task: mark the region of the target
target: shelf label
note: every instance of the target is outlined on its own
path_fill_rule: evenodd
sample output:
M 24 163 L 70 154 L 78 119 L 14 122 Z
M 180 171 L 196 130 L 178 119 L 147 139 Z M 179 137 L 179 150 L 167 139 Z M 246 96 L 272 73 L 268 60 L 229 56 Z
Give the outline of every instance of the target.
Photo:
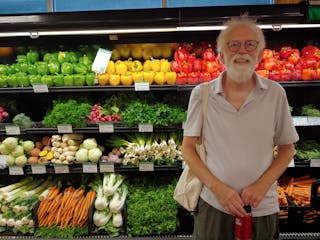
M 320 159 L 311 159 L 310 162 L 310 167 L 320 167 Z
M 98 164 L 90 162 L 86 162 L 82 164 L 83 166 L 83 173 L 96 173 L 98 172 L 97 165 Z
M 0 155 L 0 167 L 1 165 L 0 169 L 3 169 L 7 167 L 7 156 L 5 155 Z
M 139 124 L 139 132 L 153 132 L 153 125 L 151 124 Z
M 293 122 L 295 126 L 307 126 L 308 124 L 308 118 L 305 116 L 297 116 L 293 117 Z
M 73 132 L 72 125 L 70 124 L 62 124 L 57 126 L 58 130 L 58 133 L 71 133 Z
M 24 172 L 22 167 L 16 166 L 9 166 L 9 175 L 24 175 Z
M 48 87 L 46 84 L 32 84 L 33 89 L 34 93 L 45 93 L 49 92 Z
M 15 125 L 5 125 L 6 136 L 7 135 L 19 135 L 21 134 L 20 127 Z
M 135 85 L 135 91 L 150 91 L 150 86 L 149 82 L 135 82 L 134 87 Z
M 99 132 L 102 133 L 113 133 L 114 131 L 114 124 L 112 123 L 99 123 Z
M 62 174 L 69 173 L 69 166 L 64 164 L 54 164 L 53 167 L 54 165 L 54 170 L 56 174 Z
M 288 167 L 295 167 L 294 159 L 292 159 L 289 164 Z
M 112 54 L 112 51 L 101 48 L 99 48 L 95 57 L 92 67 L 92 71 L 98 73 L 105 73 L 107 66 Z
M 154 164 L 152 163 L 139 163 L 139 171 L 154 171 Z
M 98 163 L 100 164 L 100 172 L 103 173 L 115 172 L 115 170 L 114 163 L 110 162 L 102 162 Z
M 316 126 L 320 125 L 320 117 L 308 117 L 308 125 L 312 126 Z
M 45 174 L 47 173 L 46 168 L 47 167 L 43 164 L 31 164 L 31 168 L 32 174 Z

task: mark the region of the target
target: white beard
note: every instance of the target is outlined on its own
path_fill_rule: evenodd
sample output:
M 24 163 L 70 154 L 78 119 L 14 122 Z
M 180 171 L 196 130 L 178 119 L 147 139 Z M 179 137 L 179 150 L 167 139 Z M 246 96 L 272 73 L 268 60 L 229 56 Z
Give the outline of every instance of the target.
M 253 59 L 250 55 L 246 54 L 235 54 L 228 62 L 228 59 L 224 58 L 225 63 L 228 77 L 232 80 L 237 83 L 243 83 L 247 81 L 251 78 L 253 74 L 255 69 L 255 65 L 258 59 L 258 57 L 255 58 L 257 59 Z M 247 63 L 242 65 L 235 63 L 236 60 L 248 61 Z

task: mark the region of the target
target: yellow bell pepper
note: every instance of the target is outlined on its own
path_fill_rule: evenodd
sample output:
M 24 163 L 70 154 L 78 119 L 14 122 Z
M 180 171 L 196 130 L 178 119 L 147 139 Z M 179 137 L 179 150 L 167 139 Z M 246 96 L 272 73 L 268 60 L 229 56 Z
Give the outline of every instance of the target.
M 114 61 L 110 60 L 108 63 L 107 70 L 106 68 L 106 73 L 111 74 L 115 73 L 115 65 Z
M 154 78 L 154 82 L 158 85 L 162 85 L 166 83 L 165 77 L 165 73 L 163 72 L 156 72 Z
M 109 81 L 109 75 L 106 73 L 102 73 L 104 74 L 98 74 L 97 76 L 98 84 L 104 86 L 104 85 L 108 85 Z
M 146 71 L 151 71 L 152 69 L 151 64 L 151 60 L 146 60 L 143 65 L 143 70 Z
M 172 85 L 174 85 L 176 82 L 176 72 L 166 72 L 165 75 L 165 79 L 167 83 L 167 84 Z
M 110 85 L 115 86 L 120 85 L 121 81 L 120 83 L 120 75 L 118 74 L 113 74 L 111 75 L 110 75 L 109 79 L 109 83 Z
M 129 73 L 125 75 L 121 75 L 120 77 L 120 81 L 122 85 L 132 85 L 133 83 L 132 75 Z
M 144 78 L 143 77 L 143 73 L 141 72 L 133 72 L 132 74 L 132 78 L 134 82 L 142 82 Z
M 151 65 L 152 71 L 157 72 L 161 71 L 160 70 L 160 60 L 158 59 L 154 59 L 152 60 L 151 61 Z
M 171 67 L 171 65 L 169 61 L 165 59 L 161 59 L 160 62 L 160 71 L 162 72 L 166 72 L 170 71 Z
M 155 73 L 151 71 L 147 71 L 143 72 L 143 79 L 144 81 L 148 81 L 150 85 L 154 82 L 154 77 Z
M 136 60 L 134 61 L 133 62 L 133 63 L 131 67 L 131 71 L 134 72 L 139 72 L 143 70 L 143 66 L 141 62 L 137 60 Z
M 127 73 L 127 65 L 122 61 L 118 60 L 115 65 L 115 71 L 117 74 L 124 75 Z

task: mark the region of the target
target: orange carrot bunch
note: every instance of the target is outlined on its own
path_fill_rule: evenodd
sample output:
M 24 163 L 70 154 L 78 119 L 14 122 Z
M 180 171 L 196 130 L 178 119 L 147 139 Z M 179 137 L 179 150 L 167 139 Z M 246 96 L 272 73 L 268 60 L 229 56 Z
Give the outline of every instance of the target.
M 53 187 L 50 191 L 47 198 L 45 200 L 41 201 L 37 212 L 38 218 L 38 223 L 40 227 L 58 226 L 62 229 L 68 226 L 76 227 L 77 226 L 83 227 L 86 223 L 88 218 L 88 211 L 90 206 L 93 202 L 96 195 L 95 191 L 88 191 L 86 196 L 84 186 L 77 189 L 69 185 L 62 193 L 58 187 Z

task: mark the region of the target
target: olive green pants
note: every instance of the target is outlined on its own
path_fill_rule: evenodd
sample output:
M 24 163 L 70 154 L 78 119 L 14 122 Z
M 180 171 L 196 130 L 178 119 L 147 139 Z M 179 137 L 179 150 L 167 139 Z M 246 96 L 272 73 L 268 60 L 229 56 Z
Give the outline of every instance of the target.
M 208 204 L 200 198 L 198 204 L 198 208 L 196 212 L 194 212 L 194 223 L 193 240 L 234 240 L 234 224 L 235 218 L 232 216 L 218 210 L 214 208 Z M 274 214 L 266 216 L 253 218 L 253 224 L 252 228 L 253 240 L 272 240 L 277 239 L 278 231 L 278 227 L 277 214 Z

